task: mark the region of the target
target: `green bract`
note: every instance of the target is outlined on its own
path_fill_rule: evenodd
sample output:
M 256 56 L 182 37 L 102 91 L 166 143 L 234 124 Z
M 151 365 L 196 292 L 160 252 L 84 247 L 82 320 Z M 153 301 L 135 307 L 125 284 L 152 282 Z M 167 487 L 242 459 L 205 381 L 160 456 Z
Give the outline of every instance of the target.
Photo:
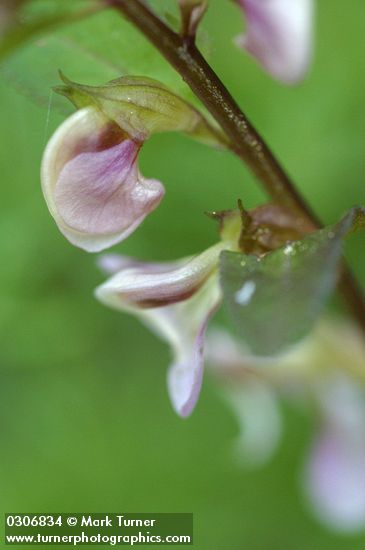
M 133 138 L 142 141 L 153 133 L 173 131 L 182 131 L 204 142 L 214 145 L 222 145 L 226 142 L 220 131 L 211 126 L 205 118 L 191 105 L 172 92 L 160 82 L 144 77 L 123 76 L 102 86 L 89 86 L 72 82 L 61 73 L 59 73 L 65 85 L 56 87 L 55 91 L 67 97 L 79 109 L 90 106 L 96 107 L 108 118 L 116 123 Z
M 229 316 L 234 323 L 239 334 L 252 352 L 258 355 L 275 355 L 305 336 L 321 312 L 336 284 L 340 266 L 343 240 L 348 234 L 365 227 L 365 208 L 355 207 L 349 211 L 339 223 L 314 232 L 297 241 L 293 241 L 282 247 L 261 257 L 228 251 L 221 253 L 220 277 L 223 293 Z

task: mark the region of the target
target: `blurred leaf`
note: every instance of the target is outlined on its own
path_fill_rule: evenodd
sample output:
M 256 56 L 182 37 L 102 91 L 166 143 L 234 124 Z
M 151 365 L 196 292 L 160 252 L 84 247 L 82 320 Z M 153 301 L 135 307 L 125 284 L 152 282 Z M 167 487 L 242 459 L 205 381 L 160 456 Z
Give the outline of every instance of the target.
M 10 54 L 14 50 L 22 45 L 28 40 L 42 33 L 50 31 L 63 24 L 69 23 L 80 20 L 100 10 L 102 6 L 97 1 L 92 1 L 86 4 L 84 3 L 67 1 L 62 3 L 53 1 L 51 5 L 52 10 L 45 11 L 46 4 L 33 3 L 27 11 L 22 7 L 26 0 L 18 0 L 18 4 L 14 6 L 13 10 L 10 14 L 8 27 L 0 34 L 0 61 Z
M 348 234 L 365 226 L 365 208 L 355 207 L 349 211 L 339 223 L 310 234 L 301 240 L 289 243 L 285 246 L 261 257 L 226 251 L 221 255 L 221 283 L 228 312 L 240 335 L 253 353 L 260 355 L 275 355 L 305 336 L 322 310 L 328 297 L 335 287 L 342 250 L 342 240 Z
M 180 11 L 178 5 L 178 1 L 164 0 L 150 0 L 151 7 L 156 14 L 168 24 L 176 31 L 178 31 L 180 26 Z
M 50 90 L 57 82 L 57 70 L 61 69 L 74 80 L 88 84 L 99 85 L 126 74 L 151 77 L 162 82 L 177 94 L 190 102 L 198 104 L 194 95 L 181 78 L 147 40 L 132 25 L 113 10 L 107 9 L 97 15 L 53 32 L 37 41 L 29 43 L 25 47 L 18 50 L 2 64 L 2 71 L 8 81 L 16 88 L 37 102 L 47 106 Z M 54 106 L 61 106 L 62 111 L 66 111 L 63 102 L 56 98 Z

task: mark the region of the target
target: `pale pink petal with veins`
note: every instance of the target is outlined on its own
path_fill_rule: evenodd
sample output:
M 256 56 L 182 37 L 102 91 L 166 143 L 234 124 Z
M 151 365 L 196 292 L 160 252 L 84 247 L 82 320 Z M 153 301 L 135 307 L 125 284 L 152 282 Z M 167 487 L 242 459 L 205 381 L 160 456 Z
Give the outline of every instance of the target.
M 143 178 L 138 171 L 137 158 L 141 145 L 125 136 L 122 131 L 93 108 L 88 108 L 78 111 L 63 123 L 51 139 L 44 154 L 42 165 L 42 187 L 49 209 L 62 233 L 74 244 L 90 252 L 96 252 L 123 240 L 135 230 L 149 213 L 157 207 L 164 194 L 164 189 L 161 183 L 156 180 Z

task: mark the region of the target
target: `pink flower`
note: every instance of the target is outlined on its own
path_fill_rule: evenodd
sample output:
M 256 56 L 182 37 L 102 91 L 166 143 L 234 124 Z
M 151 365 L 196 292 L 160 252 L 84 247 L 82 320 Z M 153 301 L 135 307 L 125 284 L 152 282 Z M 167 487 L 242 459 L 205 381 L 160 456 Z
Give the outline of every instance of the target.
M 304 481 L 303 485 L 309 501 L 317 514 L 324 523 L 337 530 L 345 532 L 352 532 L 365 528 L 365 399 L 363 391 L 350 380 L 339 376 L 322 387 L 319 395 L 322 415 L 320 428 L 311 449 L 306 465 Z
M 247 25 L 246 33 L 237 37 L 237 44 L 246 50 L 261 63 L 264 68 L 274 77 L 288 84 L 294 84 L 303 78 L 307 70 L 311 56 L 312 44 L 313 0 L 237 0 L 245 14 Z
M 307 321 L 307 309 L 311 310 L 309 292 L 313 293 L 316 312 L 318 308 L 317 290 L 311 277 L 315 276 L 315 283 L 321 292 L 324 286 L 329 289 L 334 278 L 329 277 L 326 268 L 334 263 L 341 253 L 341 236 L 363 222 L 363 212 L 361 208 L 352 209 L 337 225 L 315 233 L 298 220 L 293 221 L 291 213 L 285 207 L 276 205 L 264 205 L 247 213 L 240 202 L 238 209 L 212 213 L 211 216 L 219 221 L 221 241 L 198 255 L 174 262 L 164 263 L 142 263 L 129 258 L 111 255 L 102 257 L 101 265 L 112 277 L 96 289 L 96 297 L 106 305 L 136 315 L 172 346 L 173 360 L 168 377 L 169 392 L 175 410 L 182 416 L 190 414 L 197 400 L 202 382 L 204 336 L 207 322 L 219 304 L 223 295 L 234 308 L 233 312 L 238 318 L 241 334 L 255 336 L 252 327 L 259 331 L 258 345 L 267 357 L 267 340 L 276 354 L 294 346 L 303 335 L 287 340 L 288 328 L 274 315 L 264 315 L 262 301 L 267 305 L 271 298 L 285 296 L 284 307 L 296 297 L 288 291 L 292 287 L 287 284 L 282 287 L 277 282 L 278 273 L 288 283 L 293 266 L 294 279 L 298 271 L 298 260 L 293 264 L 288 257 L 288 252 L 292 255 L 301 248 L 305 251 L 306 268 L 311 270 L 311 276 L 306 277 L 310 284 L 303 292 L 305 299 L 297 301 L 296 315 Z M 251 324 L 245 325 L 241 320 L 249 319 L 248 308 L 256 299 L 260 314 L 252 317 Z M 264 402 L 274 410 L 273 401 L 257 384 L 252 384 Z M 265 359 L 254 358 L 253 364 L 274 364 L 278 359 L 270 357 Z M 278 324 L 279 330 L 275 335 L 281 346 L 272 347 L 273 322 Z M 232 345 L 224 354 L 223 363 L 232 363 Z M 235 353 L 235 362 L 240 366 L 245 354 L 240 350 Z M 243 254 L 241 247 L 250 253 Z M 298 240 L 301 234 L 308 236 Z M 300 285 L 291 285 L 297 290 Z M 293 316 L 290 306 L 288 312 Z
M 54 90 L 67 97 L 78 110 L 61 125 L 50 140 L 44 153 L 41 171 L 42 189 L 50 211 L 61 231 L 71 243 L 90 252 L 96 252 L 116 244 L 131 234 L 158 205 L 164 196 L 164 187 L 158 180 L 144 178 L 138 170 L 137 157 L 144 142 L 155 132 L 180 131 L 211 145 L 222 147 L 226 142 L 220 131 L 214 127 L 192 106 L 171 92 L 159 82 L 143 77 L 125 76 L 101 86 L 87 86 L 70 81 L 66 76 L 60 73 L 63 84 Z
M 201 389 L 204 362 L 204 337 L 207 324 L 220 302 L 221 297 L 218 281 L 217 267 L 220 252 L 227 247 L 227 243 L 218 243 L 197 256 L 170 263 L 143 263 L 116 255 L 107 255 L 101 258 L 101 266 L 106 271 L 114 274 L 110 279 L 96 289 L 96 297 L 105 305 L 134 314 L 138 317 L 159 336 L 171 345 L 173 352 L 173 360 L 169 368 L 167 381 L 170 398 L 175 411 L 183 417 L 188 416 L 193 410 Z
M 120 242 L 133 232 L 142 222 L 147 215 L 157 207 L 164 195 L 164 186 L 156 179 L 145 179 L 138 170 L 137 157 L 142 143 L 130 137 L 96 108 L 88 107 L 76 112 L 61 125 L 50 140 L 44 154 L 41 172 L 42 188 L 50 211 L 61 231 L 71 243 L 90 252 L 96 252 Z

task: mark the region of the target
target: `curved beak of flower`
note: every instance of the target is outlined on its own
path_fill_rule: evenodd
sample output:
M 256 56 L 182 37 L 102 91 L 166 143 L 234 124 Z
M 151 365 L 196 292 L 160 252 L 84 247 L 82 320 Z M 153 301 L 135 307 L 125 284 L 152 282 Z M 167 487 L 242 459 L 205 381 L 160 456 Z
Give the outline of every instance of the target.
M 237 44 L 248 51 L 252 56 L 256 58 L 271 75 L 287 84 L 294 84 L 303 78 L 307 70 L 311 55 L 312 43 L 313 0 L 237 0 L 245 13 L 247 24 L 247 32 L 237 38 Z
M 149 213 L 157 207 L 164 195 L 164 187 L 158 180 L 146 179 L 138 172 L 137 157 L 142 143 L 131 139 L 113 122 L 108 119 L 94 107 L 87 107 L 76 112 L 65 121 L 54 134 L 48 144 L 43 157 L 41 172 L 42 189 L 50 211 L 61 231 L 71 243 L 90 252 L 97 252 L 111 246 L 124 239 L 135 230 Z
M 96 297 L 103 303 L 114 308 L 135 314 L 156 333 L 171 345 L 173 352 L 173 361 L 168 372 L 168 389 L 173 406 L 177 413 L 184 417 L 191 413 L 199 396 L 202 380 L 204 360 L 203 353 L 205 330 L 209 319 L 220 303 L 220 293 L 217 274 L 217 266 L 219 255 L 224 247 L 222 242 L 196 256 L 171 263 L 147 264 L 116 256 L 104 256 L 100 264 L 109 272 L 120 269 L 116 274 L 96 289 Z

